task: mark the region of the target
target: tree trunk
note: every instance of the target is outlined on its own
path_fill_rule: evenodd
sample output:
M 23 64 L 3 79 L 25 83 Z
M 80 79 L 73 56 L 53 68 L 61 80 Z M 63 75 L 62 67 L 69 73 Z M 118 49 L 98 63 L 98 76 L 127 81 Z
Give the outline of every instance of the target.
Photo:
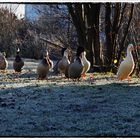
M 123 49 L 124 51 L 125 46 L 124 46 L 126 39 L 129 29 L 133 16 L 134 6 L 134 4 L 132 4 L 129 18 L 127 26 L 125 31 L 124 36 L 120 45 L 120 49 L 118 53 L 118 58 L 117 56 L 118 63 L 116 65 L 118 66 L 122 53 Z
M 106 51 L 106 56 L 107 56 L 105 64 L 109 66 L 111 65 L 112 61 L 112 55 L 113 49 L 112 45 L 113 47 L 112 42 L 112 36 L 111 27 L 112 27 L 110 18 L 111 16 L 111 4 L 110 3 L 106 3 L 105 16 L 105 26 L 106 24 L 105 28 L 106 40 L 106 48 L 107 46 Z
M 74 26 L 75 25 L 77 33 L 78 38 L 78 42 L 80 46 L 82 46 L 86 47 L 87 46 L 87 42 L 85 36 L 84 29 L 82 27 L 83 23 L 80 22 L 80 17 L 78 16 L 83 16 L 78 13 L 78 12 L 80 9 L 80 7 L 76 7 L 72 6 L 75 4 L 71 5 L 73 4 L 68 4 L 67 7 L 68 5 L 68 9 L 70 14 L 73 21 Z
M 74 25 L 75 25 L 78 37 L 78 41 L 80 46 L 84 46 L 86 51 L 87 51 L 87 58 L 91 63 L 91 67 L 94 65 L 92 64 L 101 65 L 101 55 L 99 35 L 99 19 L 100 9 L 100 5 L 99 3 L 97 4 L 67 4 L 69 12 L 71 15 Z M 94 60 L 95 58 L 95 63 L 94 63 L 93 59 Z M 94 53 L 93 51 L 94 48 Z
M 91 11 L 90 15 L 91 13 L 92 25 L 92 29 L 91 29 L 93 32 L 93 38 L 94 46 L 95 60 L 95 64 L 100 66 L 102 64 L 101 55 L 100 44 L 99 29 L 99 22 L 100 8 L 100 4 L 96 3 L 98 4 L 91 4 Z

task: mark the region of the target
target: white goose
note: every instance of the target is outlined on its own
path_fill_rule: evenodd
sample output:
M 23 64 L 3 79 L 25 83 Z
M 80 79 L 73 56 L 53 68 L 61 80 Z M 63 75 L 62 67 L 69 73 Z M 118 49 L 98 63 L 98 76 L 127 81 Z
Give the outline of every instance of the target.
M 87 59 L 86 56 L 86 52 L 84 52 L 86 51 L 82 52 L 81 56 L 82 54 L 82 59 L 81 59 L 83 63 L 83 68 L 82 75 L 85 76 L 87 75 L 85 74 L 89 71 L 91 63 L 90 65 L 90 63 Z
M 127 50 L 127 55 L 125 60 L 121 62 L 121 63 L 118 70 L 117 74 L 117 78 L 120 80 L 128 79 L 129 82 L 130 80 L 130 74 L 133 72 L 135 64 L 134 61 L 132 54 L 132 50 L 134 50 L 134 46 L 131 44 L 129 44 Z
M 69 51 L 67 48 L 64 52 L 64 54 L 62 58 L 58 63 L 58 70 L 61 74 L 65 74 L 65 72 L 70 63 L 68 56 Z

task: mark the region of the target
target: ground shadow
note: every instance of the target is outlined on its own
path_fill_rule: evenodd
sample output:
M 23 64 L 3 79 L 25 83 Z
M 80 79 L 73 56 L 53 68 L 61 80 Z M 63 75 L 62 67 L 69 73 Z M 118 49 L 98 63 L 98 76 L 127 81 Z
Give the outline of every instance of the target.
M 76 83 L 72 82 L 57 83 L 58 81 L 49 82 L 45 81 L 44 82 L 38 81 L 32 85 L 32 82 L 28 85 L 0 90 L 0 125 L 2 129 L 0 129 L 0 136 L 15 136 L 21 137 L 25 136 L 32 137 L 84 137 L 102 137 L 139 136 L 140 128 L 139 124 L 140 118 L 140 101 L 139 103 L 140 93 L 139 95 L 140 87 L 135 83 L 109 83 L 97 85 L 96 80 L 92 83 L 85 84 L 85 82 Z M 22 76 L 25 78 L 26 76 Z

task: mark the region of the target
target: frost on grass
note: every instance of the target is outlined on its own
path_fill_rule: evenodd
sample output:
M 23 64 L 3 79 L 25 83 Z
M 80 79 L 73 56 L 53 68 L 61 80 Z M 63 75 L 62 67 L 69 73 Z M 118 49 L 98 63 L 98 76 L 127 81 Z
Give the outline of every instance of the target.
M 59 76 L 49 76 L 49 80 L 39 81 L 37 79 L 36 70 L 37 62 L 26 61 L 23 72 L 19 75 L 13 73 L 11 60 L 9 62 L 10 64 L 8 68 L 8 73 L 0 73 L 0 125 L 1 127 L 0 132 L 0 136 L 50 136 L 54 137 L 55 136 L 59 137 L 64 136 L 79 136 L 81 137 L 88 136 L 140 136 L 140 128 L 139 124 L 140 120 L 140 101 L 139 103 L 140 95 L 140 84 L 139 79 L 133 78 L 131 83 L 126 82 L 128 81 L 120 82 L 117 81 L 114 75 L 108 74 L 102 74 L 94 73 L 94 81 L 90 82 L 89 79 L 76 83 L 70 80 L 70 81 Z

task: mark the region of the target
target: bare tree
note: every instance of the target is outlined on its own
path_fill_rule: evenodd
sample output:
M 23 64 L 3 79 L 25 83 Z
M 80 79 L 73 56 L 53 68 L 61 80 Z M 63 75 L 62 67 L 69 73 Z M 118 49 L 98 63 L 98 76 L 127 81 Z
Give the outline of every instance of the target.
M 94 3 L 85 4 L 79 3 L 81 4 L 67 4 L 69 11 L 70 15 L 71 15 L 74 25 L 75 25 L 78 37 L 78 41 L 79 45 L 84 47 L 86 49 L 87 53 L 87 57 L 90 61 L 91 62 L 91 66 L 92 68 L 93 64 L 100 65 L 102 64 L 101 57 L 100 45 L 99 36 L 99 19 L 100 9 L 100 5 L 99 3 L 93 4 Z

